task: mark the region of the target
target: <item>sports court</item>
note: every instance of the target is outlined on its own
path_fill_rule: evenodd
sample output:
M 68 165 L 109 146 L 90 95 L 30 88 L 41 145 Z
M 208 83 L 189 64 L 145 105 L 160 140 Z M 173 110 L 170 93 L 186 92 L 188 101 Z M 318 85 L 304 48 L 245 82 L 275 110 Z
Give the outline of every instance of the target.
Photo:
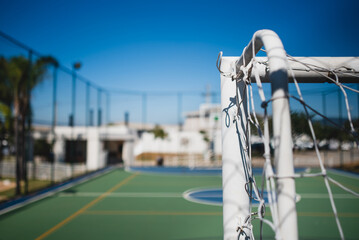
M 108 172 L 43 199 L 7 213 L 0 216 L 0 239 L 133 239 L 223 239 L 222 218 L 222 206 L 205 204 L 185 200 L 183 194 L 187 191 L 193 189 L 206 189 L 221 188 L 221 181 L 220 169 L 212 170 L 205 169 L 192 171 L 184 168 L 157 168 L 134 169 L 130 172 L 120 168 L 114 168 Z M 297 205 L 300 239 L 338 239 L 339 235 L 322 177 L 297 179 L 296 184 L 297 192 L 300 196 Z M 357 239 L 359 234 L 359 199 L 347 193 L 335 186 L 332 186 L 335 201 L 346 239 Z M 359 176 L 333 170 L 329 170 L 329 175 L 351 189 L 359 192 Z M 263 239 L 274 239 L 274 233 L 265 225 Z M 254 220 L 255 237 L 259 240 L 259 221 Z M 257 183 L 261 181 L 259 176 L 256 176 Z M 271 217 L 269 211 L 265 217 Z
M 358 17 L 359 1 L 312 1 L 298 4 L 294 1 L 83 1 L 13 1 L 6 1 L 0 9 L 0 61 L 0 239 L 75 239 L 234 240 L 274 239 L 279 240 L 359 239 L 359 48 Z

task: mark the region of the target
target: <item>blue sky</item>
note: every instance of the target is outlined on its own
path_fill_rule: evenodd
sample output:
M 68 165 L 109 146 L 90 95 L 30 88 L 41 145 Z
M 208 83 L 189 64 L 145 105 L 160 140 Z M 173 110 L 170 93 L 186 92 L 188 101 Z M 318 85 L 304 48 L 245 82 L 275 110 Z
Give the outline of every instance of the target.
M 294 56 L 359 56 L 359 17 L 358 13 L 359 1 L 352 0 L 332 1 L 328 0 L 306 1 L 204 1 L 200 0 L 134 1 L 68 1 L 38 1 L 0 0 L 0 30 L 42 53 L 55 56 L 61 64 L 70 67 L 74 61 L 80 61 L 84 64 L 78 73 L 107 89 L 120 89 L 142 91 L 204 91 L 206 86 L 210 83 L 212 91 L 220 92 L 219 75 L 215 66 L 215 62 L 219 51 L 223 51 L 225 56 L 239 56 L 256 30 L 267 28 L 276 31 L 281 38 L 288 53 Z M 157 112 L 154 116 L 149 115 L 147 121 L 160 121 L 155 115 L 168 122 L 177 122 L 176 96 L 161 99 L 157 96 L 148 102 L 148 112 Z M 201 100 L 184 99 L 183 110 L 195 110 L 198 106 L 191 106 Z M 111 108 L 111 118 L 121 119 L 115 112 L 122 116 L 126 109 L 118 107 L 118 111 Z M 168 116 L 162 115 L 155 110 L 158 105 L 167 101 L 170 106 L 160 107 Z M 138 122 L 141 118 L 141 110 L 131 116 Z M 126 96 L 120 100 L 111 97 L 112 107 L 118 101 L 126 101 Z M 140 108 L 139 102 L 127 110 Z M 41 91 L 47 91 L 44 85 Z

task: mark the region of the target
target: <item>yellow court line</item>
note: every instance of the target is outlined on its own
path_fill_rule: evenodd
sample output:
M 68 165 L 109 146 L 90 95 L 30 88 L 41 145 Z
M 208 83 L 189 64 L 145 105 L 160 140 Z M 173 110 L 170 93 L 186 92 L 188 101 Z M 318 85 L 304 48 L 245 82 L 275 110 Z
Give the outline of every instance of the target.
M 40 240 L 43 239 L 73 219 L 84 212 L 92 206 L 94 205 L 107 196 L 112 192 L 124 185 L 128 183 L 131 180 L 139 174 L 137 173 L 135 174 L 130 176 L 126 178 L 110 189 L 89 203 L 59 223 L 38 237 L 37 236 L 36 240 Z
M 180 212 L 160 211 L 100 211 L 94 210 L 92 211 L 86 211 L 82 214 L 97 215 L 151 215 L 166 216 L 170 215 L 171 216 L 222 216 L 222 212 Z

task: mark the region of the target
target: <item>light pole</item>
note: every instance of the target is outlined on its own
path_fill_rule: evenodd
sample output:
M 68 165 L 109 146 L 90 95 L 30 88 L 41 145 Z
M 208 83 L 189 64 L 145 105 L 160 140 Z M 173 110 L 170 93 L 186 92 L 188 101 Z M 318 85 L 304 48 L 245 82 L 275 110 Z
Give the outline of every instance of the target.
M 90 126 L 90 112 L 89 108 L 90 94 L 90 82 L 86 82 L 86 97 L 85 102 L 86 100 L 85 113 L 86 127 Z
M 69 124 L 72 128 L 75 124 L 75 114 L 76 102 L 75 104 L 76 98 L 76 78 L 77 80 L 76 70 L 80 69 L 81 67 L 81 63 L 79 62 L 77 62 L 73 64 L 72 69 L 72 112 L 70 116 L 70 122 Z
M 53 75 L 53 97 L 52 116 L 51 136 L 52 155 L 51 156 L 51 184 L 54 184 L 55 182 L 54 173 L 55 173 L 54 169 L 55 159 L 54 150 L 54 146 L 56 138 L 55 135 L 55 131 L 57 116 L 57 73 L 59 65 L 56 61 L 54 64 Z
M 97 119 L 98 117 L 97 124 L 99 128 L 102 124 L 102 113 L 101 104 L 102 106 L 101 99 L 102 90 L 103 89 L 99 88 L 97 90 L 97 106 L 98 110 Z
M 178 128 L 180 132 L 182 129 L 182 117 L 181 119 L 182 111 L 182 94 L 183 93 L 179 92 L 177 94 L 177 104 L 178 104 L 177 108 L 178 112 L 177 111 L 178 117 Z
M 76 70 L 77 70 L 81 68 L 81 63 L 79 62 L 77 62 L 73 64 L 72 69 L 72 113 L 70 117 L 71 134 L 70 153 L 71 153 L 70 157 L 71 167 L 71 178 L 73 177 L 74 173 L 74 166 L 73 166 L 75 158 L 76 150 L 76 142 L 74 138 L 74 131 L 75 119 L 76 99 L 76 77 L 77 79 Z
M 106 117 L 107 119 L 106 118 L 107 126 L 110 122 L 110 94 L 111 93 L 107 92 L 106 97 Z
M 142 93 L 142 132 L 144 132 L 145 128 L 146 121 L 147 107 L 147 95 L 146 93 Z

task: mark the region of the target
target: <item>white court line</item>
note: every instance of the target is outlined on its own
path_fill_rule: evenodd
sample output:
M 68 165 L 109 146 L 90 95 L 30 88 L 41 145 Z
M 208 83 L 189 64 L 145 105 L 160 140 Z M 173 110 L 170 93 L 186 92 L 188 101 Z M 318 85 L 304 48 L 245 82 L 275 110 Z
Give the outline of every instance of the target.
M 182 197 L 186 199 L 191 198 L 191 202 L 193 197 L 189 197 L 190 192 L 186 192 L 184 193 L 177 193 L 155 192 L 115 192 L 111 193 L 106 197 L 119 198 L 182 198 Z M 56 195 L 58 197 L 95 197 L 99 196 L 103 194 L 103 192 L 79 192 L 73 193 L 61 192 Z M 300 198 L 297 201 L 300 199 L 328 199 L 329 197 L 327 193 L 301 193 L 296 195 Z M 339 199 L 356 199 L 358 198 L 350 194 L 333 194 L 334 198 Z M 219 194 L 207 195 L 201 195 L 201 197 L 210 198 L 217 198 L 223 196 Z M 199 200 L 202 202 L 205 200 Z
M 359 175 L 355 173 L 347 172 L 343 170 L 329 169 L 327 169 L 327 171 L 333 174 L 343 176 L 349 178 L 358 180 L 359 179 Z
M 149 192 L 113 192 L 106 196 L 106 197 L 125 198 L 182 198 L 182 193 L 177 193 Z M 103 192 L 84 192 L 70 193 L 62 192 L 56 195 L 59 197 L 94 197 L 99 196 L 103 194 Z
M 299 194 L 301 198 L 306 199 L 328 199 L 329 197 L 328 193 L 302 193 L 300 194 Z M 357 197 L 351 194 L 333 194 L 333 197 L 336 199 L 358 199 Z

